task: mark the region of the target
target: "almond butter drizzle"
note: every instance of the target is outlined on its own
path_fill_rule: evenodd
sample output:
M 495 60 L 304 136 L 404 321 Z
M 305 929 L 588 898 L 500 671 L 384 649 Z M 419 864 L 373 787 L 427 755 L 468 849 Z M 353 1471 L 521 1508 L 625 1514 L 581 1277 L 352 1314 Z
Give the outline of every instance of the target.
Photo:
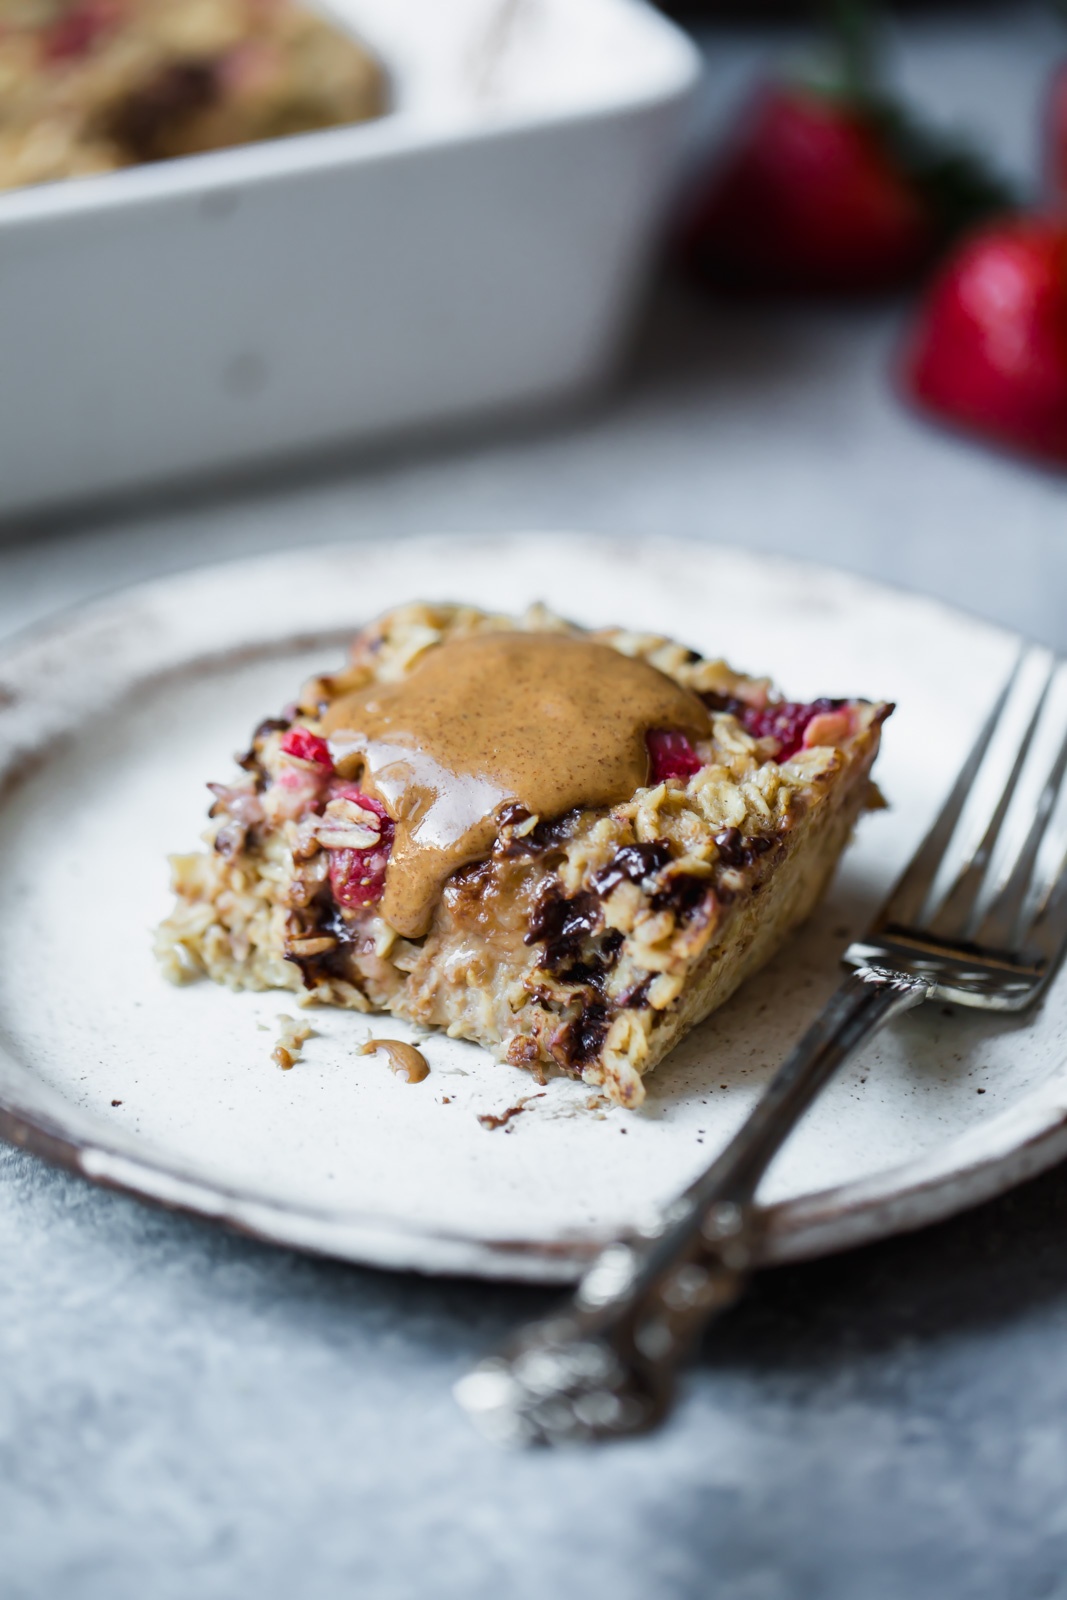
M 390 1070 L 403 1081 L 414 1083 L 424 1080 L 428 1075 L 430 1069 L 423 1055 L 413 1046 L 403 1041 L 371 1038 L 357 1051 L 361 1055 L 372 1055 L 381 1052 L 385 1053 Z
M 376 683 L 339 698 L 327 709 L 322 723 L 338 770 L 382 802 L 397 826 L 381 908 L 385 920 L 407 938 L 425 934 L 447 878 L 460 867 L 489 855 L 497 836 L 501 808 L 515 802 L 542 819 L 554 819 L 575 808 L 617 805 L 648 781 L 647 731 L 662 728 L 705 738 L 710 730 L 710 716 L 699 698 L 656 669 L 595 640 L 558 634 L 517 631 L 477 635 L 430 648 L 403 681 Z

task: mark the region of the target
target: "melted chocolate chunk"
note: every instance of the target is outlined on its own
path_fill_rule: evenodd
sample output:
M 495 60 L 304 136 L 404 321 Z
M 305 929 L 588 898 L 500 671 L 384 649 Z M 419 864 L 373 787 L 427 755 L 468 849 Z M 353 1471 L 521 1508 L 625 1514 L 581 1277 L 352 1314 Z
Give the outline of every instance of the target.
M 680 921 L 686 921 L 710 899 L 714 891 L 709 878 L 688 873 L 678 873 L 668 879 L 667 883 L 650 899 L 653 910 L 671 910 Z
M 647 843 L 620 847 L 611 863 L 597 874 L 593 881 L 598 893 L 606 898 L 621 882 L 639 883 L 662 869 L 671 859 L 670 847 L 665 840 Z
M 458 900 L 480 902 L 488 895 L 492 888 L 494 880 L 492 863 L 484 860 L 459 869 L 454 873 L 446 886 L 445 893 L 446 900 Z
M 555 947 L 573 947 L 585 935 L 595 931 L 601 916 L 600 897 L 588 891 L 582 891 L 571 899 L 564 897 L 558 885 L 552 885 L 542 896 L 534 910 L 525 940 L 528 945 L 544 940 L 549 956 Z
M 602 992 L 605 978 L 615 965 L 624 942 L 622 930 L 608 929 L 596 937 L 602 916 L 600 896 L 586 890 L 569 899 L 563 896 L 558 885 L 553 885 L 542 897 L 535 909 L 525 941 L 529 945 L 543 940 L 545 948 L 541 966 L 559 981 Z
M 287 952 L 284 958 L 299 968 L 305 988 L 313 989 L 316 983 L 335 978 L 358 984 L 349 963 L 348 948 L 358 942 L 360 935 L 360 918 L 348 920 L 326 887 L 310 906 L 291 916 L 290 929 L 300 937 L 331 936 L 338 942 L 333 949 L 308 956 Z
M 304 956 L 293 953 L 286 952 L 284 959 L 298 967 L 304 988 L 312 991 L 318 983 L 334 978 L 350 979 L 346 965 L 342 962 L 340 949 L 335 949 L 312 956 Z
M 215 65 L 211 60 L 190 59 L 166 64 L 150 80 L 130 92 L 113 107 L 104 130 L 136 163 L 164 159 L 173 154 L 173 141 L 183 122 L 216 102 L 220 91 L 219 76 Z
M 637 1010 L 649 1008 L 648 992 L 653 980 L 654 974 L 649 973 L 640 981 L 621 993 L 614 1002 L 616 1010 L 630 1009 Z
M 551 820 L 541 820 L 527 833 L 518 837 L 512 836 L 503 847 L 503 854 L 510 858 L 526 855 L 535 855 L 547 850 L 560 847 L 566 840 L 572 830 L 577 813 L 573 811 Z M 502 825 L 516 826 L 531 816 L 529 810 L 518 804 L 511 804 L 500 815 Z
M 589 954 L 556 972 L 555 976 L 562 982 L 589 987 L 602 991 L 605 979 L 615 964 L 620 950 L 624 942 L 624 936 L 620 929 L 609 929 L 597 943 L 595 947 Z
M 580 1016 L 557 1032 L 552 1044 L 552 1053 L 562 1066 L 578 1070 L 598 1054 L 608 1031 L 608 1008 L 598 1001 L 586 1006 Z
M 735 827 L 728 827 L 714 837 L 720 863 L 728 868 L 744 868 L 750 866 L 758 858 L 773 848 L 775 841 L 762 835 L 745 836 Z
M 721 694 L 714 691 L 705 691 L 700 693 L 700 698 L 709 711 L 729 713 L 741 719 L 747 707 L 746 703 L 738 698 Z

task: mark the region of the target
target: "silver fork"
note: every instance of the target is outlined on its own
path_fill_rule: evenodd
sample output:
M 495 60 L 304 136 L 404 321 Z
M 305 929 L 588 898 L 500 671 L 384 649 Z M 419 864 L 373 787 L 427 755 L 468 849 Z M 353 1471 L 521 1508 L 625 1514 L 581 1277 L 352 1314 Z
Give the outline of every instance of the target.
M 849 947 L 842 959 L 852 969 L 776 1075 L 744 1124 L 722 1153 L 677 1200 L 601 1253 L 585 1273 L 569 1307 L 521 1329 L 499 1353 L 487 1357 L 455 1385 L 456 1397 L 488 1437 L 505 1444 L 555 1444 L 622 1436 L 655 1426 L 671 1405 L 678 1369 L 708 1320 L 736 1300 L 759 1257 L 761 1213 L 754 1200 L 758 1183 L 792 1129 L 842 1062 L 888 1020 L 930 998 L 996 1011 L 1019 1012 L 1038 1000 L 1067 944 L 1067 863 L 1058 826 L 1050 831 L 1067 770 L 1067 735 L 1047 771 L 1029 823 L 1004 829 L 1013 801 L 1023 804 L 1020 782 L 1060 666 L 1044 652 L 1026 651 L 1015 666 L 934 825 L 867 933 Z M 993 797 L 978 844 L 968 851 L 956 848 L 980 779 Z M 1025 694 L 1039 664 L 1041 683 Z

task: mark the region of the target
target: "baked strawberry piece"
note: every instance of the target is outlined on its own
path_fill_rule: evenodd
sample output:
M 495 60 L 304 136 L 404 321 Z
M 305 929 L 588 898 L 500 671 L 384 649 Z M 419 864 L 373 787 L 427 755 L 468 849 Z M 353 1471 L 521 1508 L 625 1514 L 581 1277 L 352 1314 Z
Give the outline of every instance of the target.
M 290 715 L 260 723 L 235 783 L 215 786 L 207 852 L 172 858 L 177 906 L 158 932 L 158 954 L 175 982 L 204 975 L 235 987 L 301 989 L 309 1001 L 396 1015 L 476 1042 L 516 1066 L 575 1074 L 631 1108 L 644 1098 L 643 1078 L 681 1037 L 768 959 L 817 902 L 870 792 L 869 774 L 889 706 L 856 700 L 785 701 L 755 680 L 666 639 L 609 629 L 589 634 L 536 609 L 520 620 L 459 607 L 414 605 L 392 612 L 357 635 L 347 667 L 309 684 Z

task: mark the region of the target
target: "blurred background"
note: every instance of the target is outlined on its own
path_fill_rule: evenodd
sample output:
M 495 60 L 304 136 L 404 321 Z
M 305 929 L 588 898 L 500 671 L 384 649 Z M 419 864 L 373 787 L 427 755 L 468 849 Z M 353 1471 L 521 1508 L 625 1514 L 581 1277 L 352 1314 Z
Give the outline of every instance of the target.
M 667 531 L 807 556 L 929 591 L 1062 646 L 1067 359 L 1058 274 L 1056 72 L 1067 55 L 1067 27 L 1050 4 L 674 6 L 669 24 L 628 0 L 391 6 L 351 0 L 344 15 L 397 54 L 391 113 L 358 126 L 9 190 L 0 200 L 6 271 L 0 282 L 0 607 L 9 628 L 89 591 L 153 571 L 302 540 L 394 536 L 407 531 L 574 525 L 652 537 Z M 961 313 L 954 272 L 963 244 L 982 233 L 977 307 Z M 1012 243 L 1018 217 L 1052 229 L 1040 242 Z

